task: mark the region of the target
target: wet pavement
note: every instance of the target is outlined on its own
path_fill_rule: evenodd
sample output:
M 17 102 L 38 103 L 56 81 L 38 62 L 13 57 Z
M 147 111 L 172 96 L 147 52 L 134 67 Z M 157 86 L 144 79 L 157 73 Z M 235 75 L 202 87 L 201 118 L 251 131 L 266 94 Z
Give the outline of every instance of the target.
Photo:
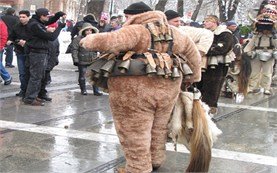
M 4 87 L 3 81 L 0 85 L 0 172 L 17 173 L 82 173 L 103 172 L 112 173 L 114 168 L 125 163 L 123 155 L 114 127 L 113 121 L 108 102 L 108 94 L 101 96 L 94 96 L 92 89 L 88 83 L 89 96 L 81 96 L 77 83 L 77 77 L 70 55 L 60 54 L 60 64 L 52 71 L 52 82 L 48 87 L 50 96 L 54 100 L 41 107 L 36 107 L 24 105 L 19 97 L 14 96 L 18 92 L 19 84 L 17 68 L 7 69 L 13 75 L 13 84 Z M 219 113 L 215 118 L 216 123 L 223 133 L 213 147 L 213 156 L 209 172 L 214 173 L 277 173 L 277 98 L 276 89 L 273 89 L 273 95 L 267 96 L 261 93 L 248 95 L 241 104 L 236 104 L 233 99 L 220 98 Z M 178 145 L 177 152 L 174 151 L 172 143 L 167 143 L 167 159 L 165 163 L 157 172 L 178 173 L 183 173 L 189 162 L 189 153 L 182 145 Z

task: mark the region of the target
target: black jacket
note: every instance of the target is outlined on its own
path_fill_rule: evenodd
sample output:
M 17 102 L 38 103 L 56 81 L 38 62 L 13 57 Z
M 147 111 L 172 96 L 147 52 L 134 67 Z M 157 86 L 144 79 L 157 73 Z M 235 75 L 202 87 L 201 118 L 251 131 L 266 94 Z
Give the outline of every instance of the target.
M 24 54 L 24 47 L 21 46 L 17 44 L 17 41 L 22 39 L 23 40 L 27 41 L 30 36 L 30 33 L 28 32 L 27 25 L 22 25 L 21 23 L 17 23 L 12 30 L 8 38 L 8 40 L 10 40 L 14 42 L 15 48 L 15 52 L 20 54 Z
M 32 52 L 41 52 L 48 53 L 49 45 L 49 41 L 53 41 L 57 39 L 62 28 L 63 27 L 59 25 L 57 29 L 53 32 L 47 32 L 45 25 L 45 23 L 41 22 L 37 16 L 36 15 L 32 15 L 34 16 L 32 17 L 27 25 L 28 30 L 30 33 L 30 38 L 28 38 L 27 43 L 28 49 Z
M 222 30 L 224 31 L 220 31 L 220 33 L 216 34 L 214 34 L 214 39 L 212 44 L 207 54 L 207 56 L 212 56 L 223 55 L 223 56 L 227 55 L 228 52 L 232 50 L 234 44 L 233 43 L 233 36 L 230 30 L 229 32 Z
M 11 15 L 7 15 L 7 14 L 1 17 L 5 24 L 7 25 L 9 35 L 11 33 L 14 26 L 18 23 L 19 23 L 19 18 L 17 16 Z

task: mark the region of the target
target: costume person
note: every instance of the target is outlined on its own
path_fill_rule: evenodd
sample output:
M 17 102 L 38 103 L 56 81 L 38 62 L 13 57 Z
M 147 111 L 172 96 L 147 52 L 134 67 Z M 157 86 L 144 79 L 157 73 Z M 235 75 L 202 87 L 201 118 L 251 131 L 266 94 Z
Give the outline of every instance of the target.
M 262 88 L 264 88 L 264 94 L 268 95 L 272 94 L 270 90 L 272 79 L 273 67 L 276 56 L 276 45 L 277 47 L 276 35 L 274 27 L 274 24 L 276 20 L 276 9 L 275 13 L 271 13 L 271 9 L 269 12 L 265 10 L 264 12 L 257 17 L 256 30 L 253 37 L 244 49 L 245 52 L 252 56 L 251 62 L 252 72 L 250 78 L 249 84 L 249 88 L 248 92 L 253 92 L 258 91 Z
M 200 60 L 200 56 L 195 45 L 187 36 L 180 33 L 177 28 L 168 25 L 165 15 L 159 11 L 152 11 L 151 8 L 142 2 L 138 2 L 131 5 L 124 10 L 127 20 L 121 29 L 110 33 L 102 33 L 90 35 L 81 40 L 80 44 L 84 47 L 91 50 L 103 52 L 114 53 L 106 56 L 110 60 L 98 71 L 94 69 L 94 78 L 102 79 L 99 74 L 104 76 L 102 72 L 109 72 L 108 87 L 110 104 L 113 115 L 116 130 L 125 155 L 126 161 L 125 171 L 135 173 L 148 173 L 152 171 L 152 167 L 155 169 L 161 166 L 165 159 L 165 145 L 167 137 L 167 125 L 175 102 L 180 91 L 180 87 L 183 77 L 178 75 L 180 71 L 180 67 L 185 64 L 184 58 L 193 72 L 189 79 L 185 81 L 191 83 L 200 80 L 201 75 Z M 115 64 L 110 72 L 106 67 L 107 63 Z

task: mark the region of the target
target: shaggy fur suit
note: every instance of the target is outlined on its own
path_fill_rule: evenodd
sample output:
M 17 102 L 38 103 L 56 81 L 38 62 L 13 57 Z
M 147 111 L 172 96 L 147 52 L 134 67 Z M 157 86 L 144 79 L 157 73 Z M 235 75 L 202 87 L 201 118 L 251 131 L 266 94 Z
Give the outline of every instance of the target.
M 152 171 L 152 167 L 159 167 L 165 159 L 165 145 L 167 137 L 167 125 L 173 108 L 180 90 L 182 78 L 175 80 L 167 79 L 162 77 L 154 76 L 150 77 L 146 76 L 119 76 L 115 77 L 110 77 L 108 83 L 110 105 L 113 116 L 116 129 L 121 144 L 125 154 L 126 164 L 125 171 L 135 173 L 148 173 Z M 101 33 L 88 36 L 81 41 L 81 45 L 86 48 L 91 50 L 103 52 L 112 52 L 116 54 L 120 52 L 133 51 L 137 53 L 143 53 L 147 52 L 151 45 L 151 36 L 149 31 L 144 25 L 150 22 L 160 21 L 172 29 L 173 41 L 173 53 L 185 55 L 188 60 L 191 68 L 193 72 L 193 76 L 187 82 L 198 82 L 201 78 L 201 57 L 195 45 L 187 35 L 180 33 L 177 28 L 168 26 L 164 13 L 157 11 L 150 11 L 135 15 L 125 23 L 120 30 L 110 33 Z M 163 53 L 168 49 L 168 45 L 161 42 L 155 43 L 155 49 L 159 52 Z

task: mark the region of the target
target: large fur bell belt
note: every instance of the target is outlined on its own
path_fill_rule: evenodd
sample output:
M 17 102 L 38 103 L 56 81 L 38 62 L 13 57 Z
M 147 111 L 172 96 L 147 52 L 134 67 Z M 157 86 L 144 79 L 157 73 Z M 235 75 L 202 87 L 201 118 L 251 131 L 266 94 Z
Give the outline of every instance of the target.
M 192 71 L 187 62 L 182 59 L 177 55 L 169 56 L 166 52 L 159 55 L 150 53 L 149 52 L 142 54 L 138 54 L 127 52 L 127 53 L 116 56 L 109 54 L 103 55 L 107 58 L 103 58 L 101 55 L 90 67 L 91 71 L 90 78 L 93 84 L 103 88 L 108 88 L 107 84 L 107 80 L 109 77 L 122 76 L 140 76 L 144 75 L 151 76 L 155 75 L 171 79 L 173 80 L 182 76 L 186 79 L 189 79 L 192 74 Z M 128 56 L 126 59 L 126 54 Z

